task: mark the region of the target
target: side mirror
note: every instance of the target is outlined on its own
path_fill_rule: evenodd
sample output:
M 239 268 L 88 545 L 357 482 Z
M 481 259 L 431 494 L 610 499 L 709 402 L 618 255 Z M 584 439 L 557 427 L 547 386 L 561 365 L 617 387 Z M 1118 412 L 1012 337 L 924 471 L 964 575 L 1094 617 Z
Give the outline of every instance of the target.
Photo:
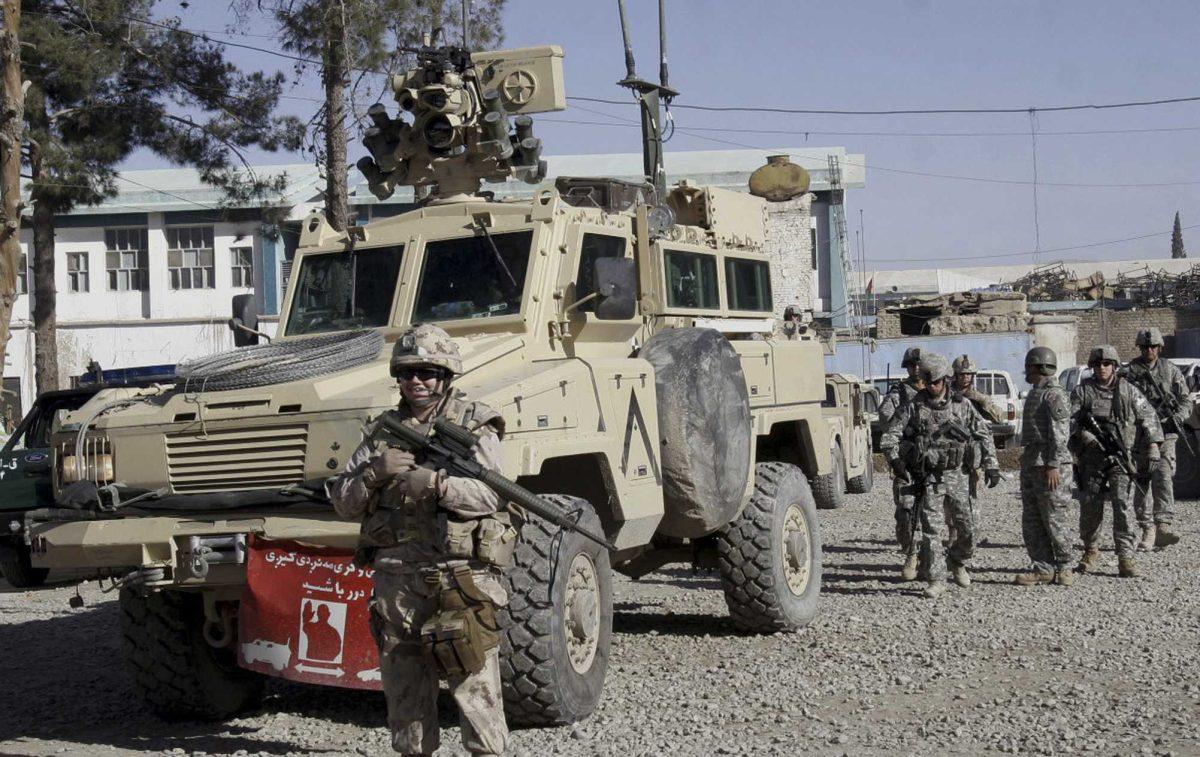
M 239 294 L 232 297 L 232 316 L 228 324 L 233 333 L 234 343 L 236 347 L 255 345 L 259 343 L 257 306 L 254 294 Z
M 637 274 L 635 261 L 630 258 L 603 257 L 596 259 L 594 266 L 595 291 L 598 296 L 594 312 L 599 320 L 628 320 L 637 313 Z

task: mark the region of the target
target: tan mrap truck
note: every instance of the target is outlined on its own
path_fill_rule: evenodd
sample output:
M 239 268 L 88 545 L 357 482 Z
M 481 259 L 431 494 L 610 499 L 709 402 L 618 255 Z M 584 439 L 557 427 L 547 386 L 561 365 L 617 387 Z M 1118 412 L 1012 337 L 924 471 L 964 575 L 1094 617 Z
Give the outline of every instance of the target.
M 871 415 L 867 400 L 867 394 L 874 391 L 857 377 L 849 374 L 831 373 L 825 377 L 826 396 L 822 404 L 824 417 L 829 429 L 830 449 L 832 469 L 828 474 L 818 476 L 811 482 L 816 504 L 819 509 L 838 509 L 844 505 L 846 492 L 859 494 L 871 492 L 873 485 L 874 473 L 871 437 Z
M 794 631 L 813 620 L 821 584 L 821 545 L 810 480 L 831 471 L 822 351 L 816 340 L 776 341 L 761 198 L 723 190 L 565 177 L 527 199 L 498 202 L 479 192 L 481 179 L 541 179 L 544 172 L 527 113 L 562 109 L 561 49 L 550 47 L 468 55 L 455 48 L 425 48 L 419 67 L 393 85 L 412 125 L 372 108 L 377 127 L 363 139 L 374 157 L 359 164 L 380 197 L 404 182 L 431 189 L 427 201 L 411 212 L 338 233 L 317 214 L 305 221 L 275 340 L 182 366 L 177 384 L 102 393 L 71 417 L 67 431 L 56 436 L 53 467 L 59 505 L 30 516 L 31 548 L 40 567 L 84 569 L 119 582 L 126 650 L 142 695 L 165 716 L 223 718 L 252 704 L 263 690 L 259 672 L 334 685 L 378 687 L 378 663 L 350 645 L 366 614 L 362 571 L 348 564 L 358 525 L 339 520 L 319 490 L 323 479 L 340 471 L 359 441 L 365 421 L 398 404 L 399 392 L 387 369 L 391 343 L 413 322 L 436 322 L 456 338 L 465 366 L 454 387 L 503 413 L 504 474 L 607 538 L 612 551 L 533 516 L 524 524 L 508 585 L 502 669 L 508 715 L 515 723 L 555 725 L 586 717 L 599 702 L 610 652 L 613 569 L 637 576 L 675 561 L 716 564 L 735 625 L 756 632 Z M 340 622 L 344 646 L 332 668 L 299 642 L 316 622 Z M 271 630 L 261 615 L 296 591 L 293 619 Z M 247 310 L 232 322 L 239 342 L 254 342 L 255 316 Z

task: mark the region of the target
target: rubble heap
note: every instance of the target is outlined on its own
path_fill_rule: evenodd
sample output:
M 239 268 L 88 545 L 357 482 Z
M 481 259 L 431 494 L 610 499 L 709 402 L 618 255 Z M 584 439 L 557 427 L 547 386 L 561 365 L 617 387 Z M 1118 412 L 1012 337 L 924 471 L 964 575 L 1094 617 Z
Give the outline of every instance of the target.
M 1020 292 L 981 291 L 914 297 L 886 307 L 878 321 L 878 338 L 927 335 L 968 334 L 1024 331 L 1028 326 L 1030 317 L 1026 295 Z
M 1061 262 L 1056 262 L 1037 267 L 1028 274 L 1011 282 L 1008 286 L 1015 292 L 1023 293 L 1029 301 L 1044 302 L 1075 300 L 1091 300 L 1112 299 L 1115 295 L 1114 288 L 1106 283 L 1104 275 L 1098 271 L 1088 276 L 1080 277 Z

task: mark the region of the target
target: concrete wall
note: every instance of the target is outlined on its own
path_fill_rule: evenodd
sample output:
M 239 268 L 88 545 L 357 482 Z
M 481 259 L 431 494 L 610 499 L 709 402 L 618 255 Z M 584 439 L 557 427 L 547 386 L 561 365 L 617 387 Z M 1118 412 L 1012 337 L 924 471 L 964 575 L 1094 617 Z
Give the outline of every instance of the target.
M 767 203 L 767 236 L 766 251 L 771 256 L 773 309 L 776 314 L 782 314 L 786 306 L 793 305 L 803 309 L 813 309 L 816 295 L 816 272 L 813 265 L 814 260 L 811 207 L 813 195 L 809 193 L 788 201 Z
M 1075 314 L 1079 318 L 1076 363 L 1085 364 L 1091 348 L 1099 344 L 1111 344 L 1117 348 L 1123 360 L 1131 359 L 1139 354 L 1135 343 L 1137 331 L 1144 328 L 1157 327 L 1163 332 L 1167 356 L 1176 356 L 1175 345 L 1175 335 L 1182 330 L 1200 327 L 1200 312 L 1178 311 L 1168 308 L 1152 308 L 1123 311 L 1114 311 L 1099 308 Z

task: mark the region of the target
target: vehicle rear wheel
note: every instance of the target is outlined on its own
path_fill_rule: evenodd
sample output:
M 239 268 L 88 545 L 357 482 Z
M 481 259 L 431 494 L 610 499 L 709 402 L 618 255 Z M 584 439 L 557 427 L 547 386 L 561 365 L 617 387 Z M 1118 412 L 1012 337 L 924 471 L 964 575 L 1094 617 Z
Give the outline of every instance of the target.
M 1184 431 L 1189 434 L 1190 447 L 1181 439 L 1176 441 L 1176 472 L 1173 479 L 1175 496 L 1179 498 L 1190 499 L 1200 498 L 1200 437 L 1185 427 Z
M 160 716 L 169 719 L 220 720 L 255 706 L 261 699 L 264 687 L 263 677 L 238 667 L 234 646 L 224 649 L 213 648 L 203 638 L 204 615 L 202 598 L 198 595 L 172 591 L 160 591 L 142 594 L 127 588 L 120 593 L 121 628 L 126 656 L 132 668 L 135 686 L 151 709 Z
M 835 442 L 830 454 L 832 458 L 832 470 L 827 474 L 816 476 L 813 482 L 812 489 L 817 508 L 822 509 L 840 509 L 845 503 L 845 493 L 846 481 L 842 447 L 840 442 Z
M 502 613 L 504 632 L 501 651 L 501 676 L 508 720 L 513 725 L 558 725 L 578 721 L 593 713 L 602 693 L 610 650 L 612 618 L 612 580 L 608 551 L 576 533 L 568 532 L 534 515 L 523 524 L 512 568 L 505 572 L 510 602 Z M 568 512 L 579 511 L 578 524 L 602 534 L 601 522 L 590 504 L 582 499 L 564 495 L 541 495 Z
M 873 490 L 874 467 L 874 457 L 872 448 L 868 445 L 865 454 L 865 467 L 863 473 L 857 476 L 852 477 L 847 480 L 847 491 L 856 494 L 864 494 L 869 493 Z
M 736 625 L 746 631 L 766 633 L 795 631 L 811 622 L 816 615 L 822 576 L 822 548 L 815 504 L 807 479 L 799 468 L 785 463 L 770 462 L 756 464 L 754 493 L 742 513 L 717 538 L 718 561 L 726 601 Z
M 5 579 L 12 587 L 21 589 L 39 587 L 44 584 L 50 571 L 44 568 L 36 568 L 31 565 L 30 553 L 25 545 L 13 545 L 0 548 L 0 569 Z

